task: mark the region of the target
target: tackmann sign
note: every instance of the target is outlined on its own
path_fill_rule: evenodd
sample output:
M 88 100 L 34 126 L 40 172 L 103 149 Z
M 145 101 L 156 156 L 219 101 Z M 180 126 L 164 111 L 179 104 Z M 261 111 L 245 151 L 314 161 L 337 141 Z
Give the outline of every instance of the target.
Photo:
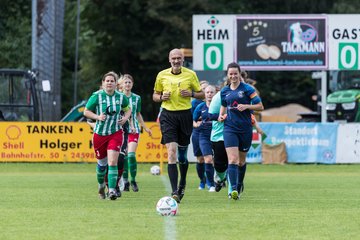
M 244 69 L 253 70 L 305 70 L 314 69 L 321 70 L 327 68 L 326 16 L 308 16 L 286 15 L 272 16 L 252 15 L 250 16 L 241 16 L 237 17 L 237 61 Z
M 235 15 L 193 15 L 193 53 L 194 51 L 193 66 L 194 70 L 225 70 L 228 63 L 234 61 L 234 33 Z
M 347 15 L 342 14 L 338 15 L 328 15 L 329 41 L 329 70 L 359 70 L 360 68 L 359 54 L 360 34 L 360 15 Z

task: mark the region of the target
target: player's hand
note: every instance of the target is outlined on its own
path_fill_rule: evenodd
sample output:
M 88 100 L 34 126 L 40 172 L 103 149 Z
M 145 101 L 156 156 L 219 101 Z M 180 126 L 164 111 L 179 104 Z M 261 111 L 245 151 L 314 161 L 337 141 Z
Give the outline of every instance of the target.
M 183 97 L 191 97 L 192 95 L 192 91 L 188 90 L 181 89 L 180 91 L 180 95 Z
M 256 128 L 257 133 L 261 134 L 259 135 L 264 135 L 265 134 L 261 128 Z
M 172 92 L 163 92 L 162 97 L 161 96 L 162 101 L 166 101 L 170 99 L 171 93 Z
M 193 127 L 196 128 L 200 127 L 200 126 L 202 122 L 203 121 L 198 121 L 193 123 Z
M 144 130 L 148 133 L 150 137 L 152 136 L 152 132 L 151 129 L 147 128 L 144 128 Z
M 118 120 L 118 124 L 120 124 L 122 126 L 129 120 L 123 117 Z
M 105 121 L 107 116 L 106 115 L 105 113 L 101 113 L 100 116 L 99 114 L 97 120 L 101 121 Z
M 242 112 L 243 111 L 247 109 L 249 105 L 242 104 L 238 104 L 237 107 L 238 110 Z
M 224 115 L 219 115 L 218 121 L 220 122 L 224 122 L 227 117 L 227 114 L 222 114 Z

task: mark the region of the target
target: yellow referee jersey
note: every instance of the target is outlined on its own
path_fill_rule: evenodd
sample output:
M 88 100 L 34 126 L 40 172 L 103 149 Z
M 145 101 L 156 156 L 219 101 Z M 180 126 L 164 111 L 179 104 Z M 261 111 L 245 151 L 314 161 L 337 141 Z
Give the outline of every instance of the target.
M 171 68 L 166 69 L 158 73 L 157 77 L 155 82 L 154 91 L 161 92 L 171 92 L 170 99 L 171 100 L 163 101 L 161 107 L 169 111 L 173 111 L 186 110 L 191 109 L 191 97 L 183 97 L 179 94 L 181 90 L 188 90 L 192 91 L 197 92 L 201 90 L 200 84 L 197 76 L 195 72 L 185 67 L 181 67 L 181 73 L 177 74 L 171 73 Z

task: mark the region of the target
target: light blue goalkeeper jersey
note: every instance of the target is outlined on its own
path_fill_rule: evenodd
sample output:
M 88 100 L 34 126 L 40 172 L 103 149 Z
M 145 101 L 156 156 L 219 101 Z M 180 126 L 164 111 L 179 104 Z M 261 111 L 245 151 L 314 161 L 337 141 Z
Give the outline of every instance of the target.
M 212 128 L 210 140 L 213 142 L 224 141 L 223 134 L 224 124 L 223 122 L 213 121 L 212 122 Z M 214 95 L 210 104 L 208 112 L 210 114 L 219 114 L 221 105 L 221 102 L 220 91 Z

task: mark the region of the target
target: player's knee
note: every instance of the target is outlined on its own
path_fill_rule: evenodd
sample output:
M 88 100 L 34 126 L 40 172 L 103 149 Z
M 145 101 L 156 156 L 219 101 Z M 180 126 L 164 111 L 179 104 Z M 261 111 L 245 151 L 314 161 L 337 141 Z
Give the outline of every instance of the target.
M 100 172 L 105 172 L 107 167 L 107 158 L 102 158 L 104 159 L 98 159 L 97 162 L 97 167 Z
M 187 156 L 187 152 L 188 146 L 178 146 L 178 159 L 180 164 L 184 164 L 188 162 Z

